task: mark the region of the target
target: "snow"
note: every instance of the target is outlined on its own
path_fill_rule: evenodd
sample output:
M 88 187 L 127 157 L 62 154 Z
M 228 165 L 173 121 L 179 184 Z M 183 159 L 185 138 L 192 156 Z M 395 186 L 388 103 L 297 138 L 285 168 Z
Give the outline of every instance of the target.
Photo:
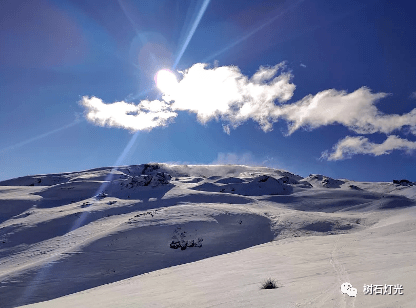
M 287 171 L 261 167 L 229 165 L 185 165 L 148 164 L 131 166 L 101 168 L 71 173 L 29 176 L 0 182 L 0 307 L 15 307 L 28 304 L 32 307 L 316 307 L 416 307 L 415 279 L 416 239 L 415 186 L 402 186 L 390 183 L 363 183 L 345 179 L 339 180 L 320 175 L 311 175 L 305 179 Z M 363 295 L 363 284 L 402 284 L 404 295 Z M 358 290 L 356 298 L 340 292 L 342 283 L 349 283 Z M 269 278 L 276 279 L 279 288 L 263 291 L 260 284 Z

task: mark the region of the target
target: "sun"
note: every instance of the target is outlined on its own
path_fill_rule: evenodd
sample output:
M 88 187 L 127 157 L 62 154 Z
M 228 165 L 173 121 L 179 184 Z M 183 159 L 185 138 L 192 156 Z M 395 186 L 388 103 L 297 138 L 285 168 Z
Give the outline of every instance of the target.
M 177 86 L 178 82 L 174 73 L 167 69 L 161 69 L 163 70 L 159 70 L 155 76 L 155 81 L 158 88 L 165 94 L 171 94 Z

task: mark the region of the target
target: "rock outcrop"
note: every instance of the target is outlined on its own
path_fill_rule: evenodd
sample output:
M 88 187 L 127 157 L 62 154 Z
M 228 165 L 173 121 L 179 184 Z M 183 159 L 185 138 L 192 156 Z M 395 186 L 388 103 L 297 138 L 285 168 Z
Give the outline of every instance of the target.
M 412 186 L 416 183 L 410 182 L 410 181 L 406 179 L 401 179 L 403 180 L 393 180 L 393 183 L 401 186 Z

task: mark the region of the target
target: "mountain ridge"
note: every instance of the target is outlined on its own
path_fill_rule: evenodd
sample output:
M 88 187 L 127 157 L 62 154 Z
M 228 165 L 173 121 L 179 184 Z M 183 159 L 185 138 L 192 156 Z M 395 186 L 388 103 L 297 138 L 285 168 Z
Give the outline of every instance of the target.
M 98 168 L 71 173 L 29 176 L 0 182 L 0 298 L 6 298 L 5 307 L 14 307 L 52 299 L 127 279 L 138 279 L 156 271 L 166 271 L 175 266 L 187 267 L 195 263 L 231 254 L 238 259 L 238 252 L 266 247 L 275 252 L 275 243 L 287 243 L 298 242 L 306 247 L 317 238 L 325 238 L 324 242 L 333 243 L 336 238 L 350 237 L 359 241 L 374 228 L 394 228 L 389 231 L 396 235 L 396 230 L 414 230 L 411 223 L 416 203 L 415 186 L 401 186 L 391 183 L 374 183 L 339 180 L 317 174 L 304 178 L 284 170 L 261 167 L 234 165 L 174 165 L 153 163 L 140 165 Z M 339 295 L 332 290 L 328 300 L 334 298 L 340 301 Z M 176 299 L 172 306 L 178 306 L 181 301 Z M 213 301 L 213 293 L 205 293 Z M 89 298 L 87 306 L 95 305 Z M 343 278 L 338 270 L 336 277 Z M 350 259 L 352 269 L 355 261 Z M 391 224 L 392 217 L 397 217 Z M 151 303 L 144 301 L 145 306 Z

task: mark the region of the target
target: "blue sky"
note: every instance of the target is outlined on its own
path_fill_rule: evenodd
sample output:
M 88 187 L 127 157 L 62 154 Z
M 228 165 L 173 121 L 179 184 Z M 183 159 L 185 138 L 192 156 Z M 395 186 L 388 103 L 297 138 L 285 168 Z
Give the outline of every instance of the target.
M 165 162 L 192 164 L 233 163 L 262 165 L 285 169 L 303 176 L 313 173 L 364 181 L 387 181 L 404 178 L 416 181 L 416 62 L 415 5 L 410 2 L 372 1 L 222 1 L 46 0 L 27 1 L 2 0 L 0 14 L 0 180 L 26 175 L 75 171 L 104 166 Z M 155 74 L 161 69 L 169 69 L 177 76 L 174 94 L 161 91 L 155 84 Z

